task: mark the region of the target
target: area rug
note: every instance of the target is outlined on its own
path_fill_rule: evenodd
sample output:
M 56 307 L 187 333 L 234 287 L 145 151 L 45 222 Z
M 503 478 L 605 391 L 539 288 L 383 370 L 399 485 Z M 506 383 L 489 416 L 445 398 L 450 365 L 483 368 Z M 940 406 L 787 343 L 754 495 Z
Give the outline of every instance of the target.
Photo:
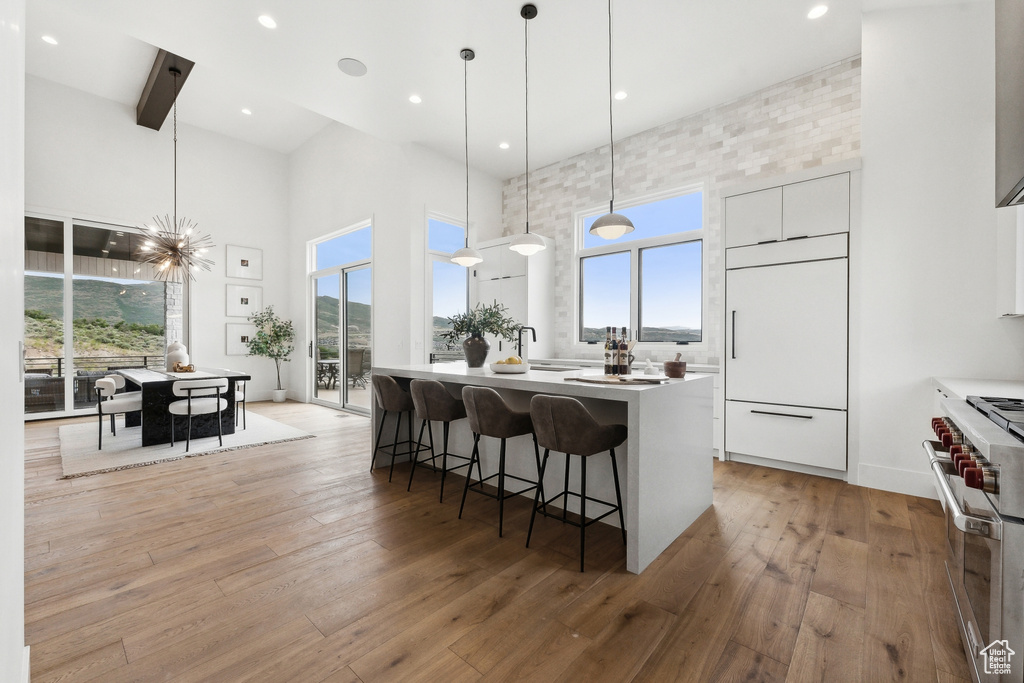
M 194 457 L 282 442 L 312 438 L 316 436 L 249 411 L 246 417 L 246 429 L 237 429 L 235 433 L 223 436 L 223 446 L 219 446 L 217 436 L 193 439 L 187 454 L 185 441 L 176 441 L 173 447 L 169 444 L 141 447 L 141 427 L 124 428 L 119 418 L 116 436 L 110 434 L 108 421 L 104 421 L 103 450 L 97 450 L 98 428 L 96 419 L 83 423 L 61 426 L 59 430 L 61 460 L 64 479 L 138 467 L 190 457 Z

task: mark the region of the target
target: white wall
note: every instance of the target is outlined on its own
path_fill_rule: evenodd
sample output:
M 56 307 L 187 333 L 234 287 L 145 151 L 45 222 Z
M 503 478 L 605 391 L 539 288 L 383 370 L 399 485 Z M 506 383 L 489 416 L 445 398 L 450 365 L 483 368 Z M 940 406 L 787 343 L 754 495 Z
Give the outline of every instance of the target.
M 216 247 L 210 254 L 215 263 L 211 272 L 197 271 L 193 294 L 192 361 L 204 367 L 225 367 L 253 373 L 250 399 L 269 398 L 269 391 L 277 386 L 273 362 L 266 359 L 225 355 L 225 287 L 227 283 L 263 286 L 263 302 L 288 315 L 291 308 L 287 254 L 291 237 L 288 232 L 287 156 L 179 123 L 178 140 L 178 215 L 197 222 L 200 230 L 211 234 Z M 160 132 L 137 126 L 132 108 L 35 77 L 28 77 L 26 109 L 26 203 L 30 209 L 133 226 L 149 221 L 154 216 L 173 213 L 173 142 L 170 117 Z M 226 279 L 224 251 L 227 244 L 261 248 L 264 256 L 263 281 Z M 231 318 L 230 322 L 245 322 L 244 318 Z
M 996 319 L 996 211 L 994 207 L 994 70 L 992 2 L 973 3 L 866 12 L 863 21 L 862 101 L 863 215 L 861 234 L 853 236 L 851 264 L 858 282 L 852 312 L 855 353 L 859 353 L 860 374 L 852 379 L 851 416 L 860 415 L 851 425 L 851 481 L 868 486 L 930 496 L 934 493 L 919 443 L 928 436 L 934 393 L 928 381 L 931 376 L 998 378 L 1024 377 L 1024 321 Z
M 0 466 L 0 551 L 0 681 L 28 681 L 24 628 L 24 432 L 22 421 L 24 391 L 21 364 L 22 324 L 9 324 L 23 319 L 23 265 L 24 235 L 23 222 L 24 198 L 25 0 L 0 0 L 0 233 L 5 237 L 6 247 L 0 253 L 0 320 L 8 321 L 0 335 L 0 430 L 4 435 L 4 446 Z
M 395 145 L 380 140 L 340 124 L 330 124 L 290 155 L 290 290 L 296 322 L 305 321 L 299 328 L 299 353 L 289 369 L 290 397 L 303 398 L 308 388 L 312 371 L 307 349 L 310 340 L 309 317 L 304 307 L 310 296 L 307 268 L 307 242 L 367 219 L 373 220 L 373 364 L 402 364 L 427 362 L 428 352 L 424 346 L 426 300 L 424 293 L 426 229 L 427 213 L 437 213 L 461 220 L 465 215 L 465 164 L 442 156 L 417 145 Z M 479 242 L 501 225 L 501 182 L 474 171 L 471 175 L 470 241 Z

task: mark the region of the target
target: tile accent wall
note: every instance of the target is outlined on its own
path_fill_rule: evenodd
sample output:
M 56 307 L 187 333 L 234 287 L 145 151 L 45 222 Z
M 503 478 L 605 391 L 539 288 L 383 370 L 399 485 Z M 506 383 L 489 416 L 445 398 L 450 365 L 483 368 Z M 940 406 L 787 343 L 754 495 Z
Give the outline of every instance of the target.
M 718 364 L 723 332 L 720 314 L 724 280 L 720 214 L 722 190 L 741 181 L 772 176 L 860 157 L 860 91 L 861 59 L 858 55 L 721 105 L 615 142 L 616 199 L 624 203 L 658 193 L 702 183 L 705 194 L 706 226 L 705 245 L 707 269 L 704 320 L 704 343 L 699 347 L 671 347 L 650 356 L 656 361 L 671 358 L 680 349 L 688 362 Z M 582 351 L 574 345 L 573 213 L 607 206 L 610 191 L 608 150 L 605 146 L 531 172 L 531 230 L 552 239 L 555 245 L 554 344 L 556 356 L 570 358 L 600 357 L 598 349 Z M 525 222 L 525 174 L 505 181 L 503 188 L 503 235 L 520 232 Z M 647 359 L 648 353 L 641 353 L 638 360 Z

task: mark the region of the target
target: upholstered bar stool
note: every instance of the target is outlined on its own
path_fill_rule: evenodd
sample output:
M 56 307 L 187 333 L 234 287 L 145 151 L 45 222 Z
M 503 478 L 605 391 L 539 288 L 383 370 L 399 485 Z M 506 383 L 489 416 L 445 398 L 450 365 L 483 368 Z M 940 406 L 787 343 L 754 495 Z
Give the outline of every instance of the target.
M 464 403 L 450 394 L 443 384 L 435 380 L 411 380 L 410 392 L 415 409 L 416 417 L 422 421 L 417 440 L 416 452 L 413 458 L 407 490 L 411 490 L 411 486 L 417 466 L 425 466 L 441 474 L 440 501 L 442 503 L 446 473 L 469 465 L 470 457 L 449 453 L 449 435 L 450 423 L 467 417 Z M 432 421 L 443 422 L 442 453 L 438 454 L 435 449 L 432 432 Z M 419 456 L 421 450 L 425 451 L 422 445 L 424 428 L 429 436 L 430 465 L 425 465 L 426 459 L 421 463 Z M 449 468 L 448 463 L 449 456 L 463 460 L 464 462 Z M 441 456 L 441 467 L 437 468 L 436 459 Z
M 412 438 L 412 423 L 414 407 L 411 395 L 401 387 L 392 376 L 376 374 L 372 376 L 372 385 L 377 404 L 383 410 L 371 460 L 371 471 L 373 470 L 377 452 L 383 448 L 391 447 L 391 464 L 389 472 L 389 482 L 391 481 L 396 457 L 406 455 L 414 456 L 414 442 Z M 385 422 L 388 413 L 397 413 L 395 432 L 392 444 L 380 445 Z M 399 442 L 399 434 L 402 420 L 402 416 L 407 414 L 408 439 Z M 406 450 L 398 451 L 398 446 L 405 446 Z
M 546 509 L 546 505 L 562 498 L 561 521 L 580 527 L 580 569 L 584 572 L 584 558 L 586 527 L 617 511 L 622 531 L 623 542 L 627 543 L 619 482 L 614 449 L 626 440 L 627 426 L 619 424 L 603 425 L 598 423 L 582 403 L 571 397 L 536 395 L 531 400 L 531 416 L 537 440 L 545 452 L 540 467 L 540 478 L 542 482 L 550 451 L 565 453 L 565 480 L 563 492 L 544 501 L 539 490 L 534 503 L 526 544 L 528 548 L 537 512 L 549 517 L 557 516 Z M 616 499 L 615 504 L 587 496 L 587 462 L 589 457 L 606 451 L 610 454 Z M 570 454 L 581 456 L 580 493 L 569 491 Z M 580 499 L 580 522 L 568 520 L 567 512 L 569 495 Z M 586 505 L 588 501 L 611 508 L 599 516 L 587 521 Z
M 499 504 L 499 537 L 502 537 L 504 500 L 507 496 L 505 490 L 505 479 L 511 479 L 530 485 L 511 494 L 516 495 L 539 488 L 540 477 L 534 481 L 506 473 L 506 439 L 530 433 L 533 438 L 538 476 L 540 472 L 540 460 L 539 451 L 529 412 L 522 412 L 511 410 L 497 392 L 491 388 L 466 386 L 461 391 L 471 429 L 474 435 L 474 444 L 460 507 L 459 518 L 461 517 L 469 490 L 497 499 Z M 500 439 L 499 465 L 497 473 L 483 477 L 480 462 L 479 442 L 482 435 Z M 493 494 L 483 488 L 483 484 L 497 478 L 497 492 Z M 473 463 L 477 466 L 478 478 L 475 483 L 471 483 Z M 542 486 L 538 495 L 543 498 Z

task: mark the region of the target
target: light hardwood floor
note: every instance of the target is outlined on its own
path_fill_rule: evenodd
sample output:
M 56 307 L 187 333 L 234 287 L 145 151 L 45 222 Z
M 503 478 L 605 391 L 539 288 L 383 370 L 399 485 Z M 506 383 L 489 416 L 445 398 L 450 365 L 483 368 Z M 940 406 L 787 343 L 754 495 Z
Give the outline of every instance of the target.
M 842 482 L 734 463 L 716 463 L 714 506 L 640 576 L 625 573 L 622 541 L 616 529 L 596 524 L 588 534 L 587 573 L 578 573 L 577 529 L 541 518 L 529 550 L 524 547 L 529 508 L 525 499 L 512 500 L 505 517 L 506 538 L 497 538 L 495 501 L 471 495 L 463 520 L 457 518 L 462 478 L 452 477 L 444 505 L 437 501 L 437 475 L 420 471 L 410 494 L 404 465 L 389 484 L 386 471 L 367 472 L 370 437 L 367 420 L 312 405 L 251 404 L 253 411 L 317 434 L 317 438 L 61 481 L 56 421 L 26 425 L 26 637 L 31 649 L 33 683 L 57 681 L 472 681 L 476 680 L 595 681 L 969 681 L 943 565 L 944 526 L 937 502 L 846 485 Z

